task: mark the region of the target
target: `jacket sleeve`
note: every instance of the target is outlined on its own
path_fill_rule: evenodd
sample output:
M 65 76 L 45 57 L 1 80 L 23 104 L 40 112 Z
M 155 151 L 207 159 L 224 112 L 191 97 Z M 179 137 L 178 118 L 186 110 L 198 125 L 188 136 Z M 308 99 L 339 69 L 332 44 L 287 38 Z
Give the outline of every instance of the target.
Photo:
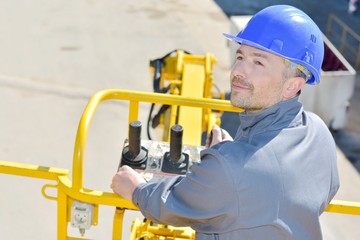
M 134 204 L 139 207 L 143 215 L 147 218 L 160 223 L 170 224 L 176 226 L 191 226 L 195 231 L 206 233 L 213 233 L 225 228 L 235 221 L 236 216 L 238 215 L 236 193 L 234 186 L 234 182 L 227 170 L 226 160 L 221 158 L 215 149 L 207 149 L 202 152 L 202 162 L 198 164 L 193 165 L 190 172 L 185 176 L 170 177 L 160 182 L 154 183 L 144 183 L 138 186 L 133 193 L 132 200 Z

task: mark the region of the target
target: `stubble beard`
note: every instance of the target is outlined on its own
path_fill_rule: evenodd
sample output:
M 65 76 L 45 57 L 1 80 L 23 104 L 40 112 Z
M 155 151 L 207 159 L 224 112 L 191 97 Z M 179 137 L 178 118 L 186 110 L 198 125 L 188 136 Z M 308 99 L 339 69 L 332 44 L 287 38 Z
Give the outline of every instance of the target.
M 239 92 L 235 91 L 232 88 L 231 92 L 230 101 L 232 105 L 236 107 L 245 109 L 250 107 L 250 103 L 249 98 L 244 98 L 246 97 L 241 96 Z
M 249 87 L 248 94 L 249 92 L 248 96 L 243 96 L 241 92 L 236 91 L 231 88 L 231 92 L 230 101 L 233 106 L 244 109 L 246 111 L 251 111 L 254 107 L 252 102 L 253 90 L 254 90 L 253 85 L 252 85 L 244 80 L 234 77 L 231 82 L 235 82 L 239 83 L 244 86 Z
M 261 101 L 258 97 L 254 95 L 254 93 L 253 89 L 249 90 L 249 94 L 245 95 L 247 96 L 242 95 L 242 93 L 235 90 L 231 89 L 231 92 L 230 101 L 233 106 L 244 109 L 247 113 L 256 113 L 261 111 L 278 103 L 282 101 L 280 96 L 279 94 L 279 98 L 272 102 L 267 102 Z

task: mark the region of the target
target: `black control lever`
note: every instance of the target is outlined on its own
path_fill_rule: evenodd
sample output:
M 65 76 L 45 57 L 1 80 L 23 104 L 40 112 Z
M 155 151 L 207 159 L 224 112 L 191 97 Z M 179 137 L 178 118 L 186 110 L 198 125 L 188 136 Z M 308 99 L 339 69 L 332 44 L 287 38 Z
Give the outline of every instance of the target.
M 141 129 L 142 125 L 140 121 L 134 121 L 130 123 L 129 128 L 129 145 L 124 148 L 122 153 L 122 157 L 119 168 L 124 165 L 127 165 L 135 169 L 144 169 L 146 168 L 147 156 L 147 149 L 141 146 Z
M 165 153 L 164 155 L 162 167 L 162 171 L 164 172 L 176 174 L 185 174 L 187 171 L 189 163 L 189 155 L 185 153 L 182 152 L 182 147 L 183 127 L 180 125 L 175 125 L 171 127 L 170 140 L 170 151 Z

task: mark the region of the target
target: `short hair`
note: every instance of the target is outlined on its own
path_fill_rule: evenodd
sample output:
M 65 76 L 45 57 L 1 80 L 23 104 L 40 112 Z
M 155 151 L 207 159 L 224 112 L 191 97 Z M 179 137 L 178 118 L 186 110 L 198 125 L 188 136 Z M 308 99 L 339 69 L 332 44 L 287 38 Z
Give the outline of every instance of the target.
M 282 75 L 282 81 L 284 84 L 286 80 L 293 77 L 300 77 L 304 79 L 306 83 L 309 79 L 310 78 L 306 76 L 299 68 L 295 68 L 293 67 L 291 62 L 286 59 L 283 59 L 284 61 L 285 68 Z M 301 93 L 301 89 L 297 92 L 296 96 L 299 96 Z
M 291 62 L 285 59 L 284 58 L 284 62 L 285 68 L 283 72 L 282 79 L 284 83 L 287 79 L 294 77 L 299 77 L 303 78 L 306 82 L 308 80 L 306 76 L 301 70 L 297 68 L 293 68 Z

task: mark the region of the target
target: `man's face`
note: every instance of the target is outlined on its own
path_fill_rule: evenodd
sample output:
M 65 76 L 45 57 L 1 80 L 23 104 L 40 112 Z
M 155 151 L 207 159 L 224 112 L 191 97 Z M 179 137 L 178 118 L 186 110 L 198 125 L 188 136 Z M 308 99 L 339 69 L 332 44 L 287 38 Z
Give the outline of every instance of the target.
M 242 44 L 237 51 L 236 56 L 236 62 L 231 72 L 231 102 L 234 106 L 245 109 L 249 113 L 257 113 L 283 100 L 283 90 L 284 86 L 282 78 L 285 67 L 284 60 L 280 57 L 274 54 L 252 47 L 248 45 Z

